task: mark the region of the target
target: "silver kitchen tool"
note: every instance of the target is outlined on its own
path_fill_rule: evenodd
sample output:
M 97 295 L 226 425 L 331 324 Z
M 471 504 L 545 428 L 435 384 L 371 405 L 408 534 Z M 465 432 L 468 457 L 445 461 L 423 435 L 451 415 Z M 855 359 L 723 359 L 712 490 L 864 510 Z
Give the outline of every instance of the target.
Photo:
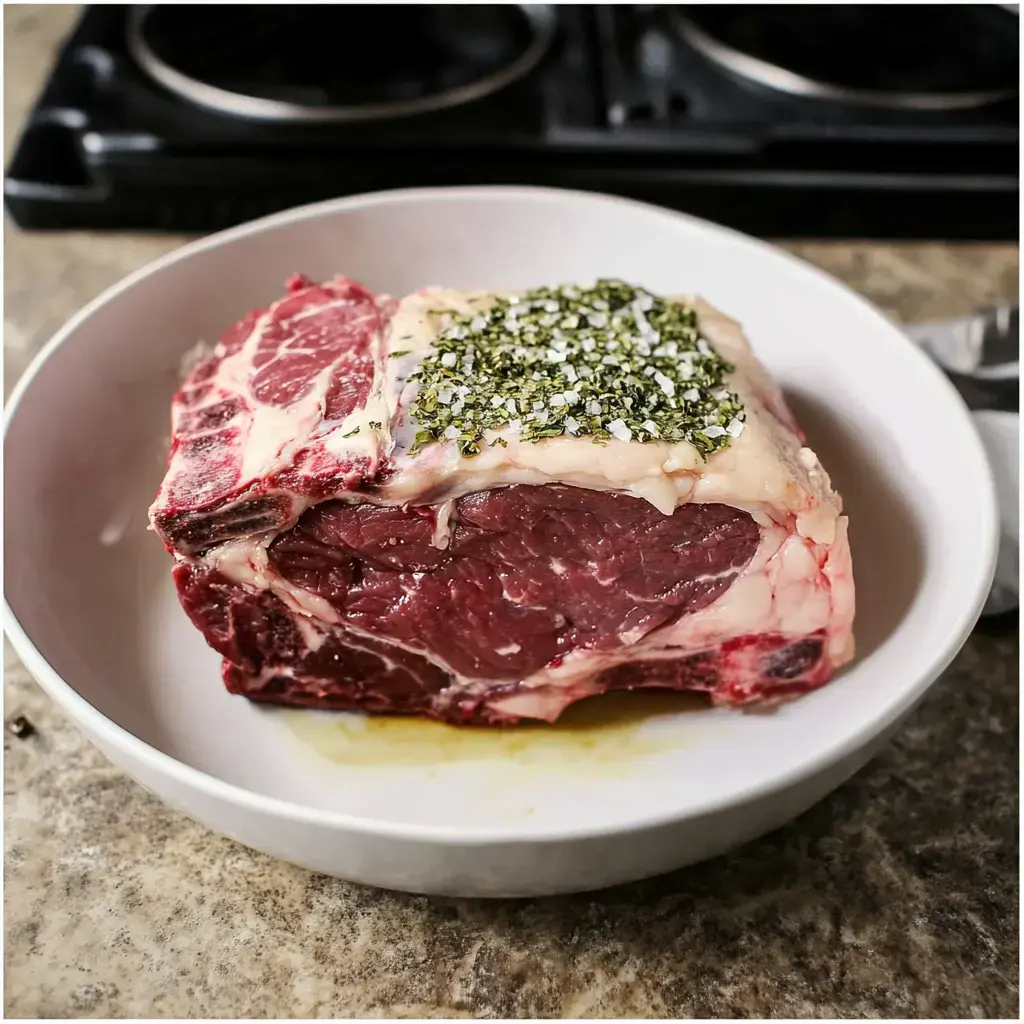
M 984 614 L 993 616 L 1019 607 L 1019 311 L 1017 305 L 1005 304 L 949 321 L 908 325 L 903 328 L 946 372 L 975 416 L 976 425 L 991 462 L 998 494 L 1002 530 L 996 575 Z

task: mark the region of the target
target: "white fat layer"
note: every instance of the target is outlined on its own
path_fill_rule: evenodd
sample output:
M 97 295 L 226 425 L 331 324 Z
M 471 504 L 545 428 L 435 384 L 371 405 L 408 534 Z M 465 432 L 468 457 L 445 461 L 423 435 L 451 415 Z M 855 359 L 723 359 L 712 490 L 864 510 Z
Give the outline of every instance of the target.
M 307 393 L 301 399 L 283 406 L 259 403 L 250 397 L 249 403 L 250 419 L 246 440 L 242 448 L 241 479 L 248 480 L 261 476 L 270 476 L 288 467 L 292 462 L 296 453 L 319 423 L 322 415 L 323 400 L 331 381 L 333 367 L 327 366 L 317 375 Z M 217 383 L 223 386 L 224 379 L 218 374 Z
M 373 500 L 391 503 L 446 500 L 465 494 L 515 484 L 562 483 L 594 489 L 624 492 L 646 500 L 667 515 L 683 502 L 722 502 L 752 512 L 760 509 L 785 510 L 795 515 L 797 533 L 820 543 L 830 542 L 842 506 L 814 452 L 801 446 L 791 426 L 779 391 L 752 352 L 738 324 L 698 299 L 686 299 L 697 309 L 702 333 L 736 367 L 728 382 L 746 406 L 746 427 L 741 435 L 705 461 L 692 445 L 611 440 L 605 445 L 594 444 L 589 438 L 564 436 L 533 443 L 508 430 L 487 433 L 486 442 L 500 435 L 508 445 L 485 446 L 479 455 L 463 458 L 454 443 L 437 442 L 410 456 L 417 425 L 411 415 L 417 387 L 407 380 L 449 320 L 445 310 L 463 313 L 482 310 L 494 301 L 495 294 L 428 289 L 403 298 L 389 328 L 386 350 L 408 353 L 386 361 L 384 390 L 393 419 L 391 456 L 394 471 Z
M 312 618 L 302 615 L 293 615 L 293 622 L 301 635 L 308 651 L 314 652 L 320 648 L 328 637 L 328 632 L 316 625 Z
M 432 546 L 444 550 L 448 548 L 451 537 L 451 521 L 454 510 L 454 501 L 450 500 L 436 507 L 436 523 L 431 542 Z

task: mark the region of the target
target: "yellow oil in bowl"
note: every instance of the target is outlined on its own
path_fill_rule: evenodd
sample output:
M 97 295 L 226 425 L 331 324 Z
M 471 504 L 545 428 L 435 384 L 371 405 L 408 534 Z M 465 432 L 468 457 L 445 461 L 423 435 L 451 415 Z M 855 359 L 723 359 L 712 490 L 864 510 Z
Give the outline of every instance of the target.
M 305 746 L 334 764 L 352 766 L 434 766 L 466 761 L 499 761 L 513 764 L 568 768 L 584 766 L 592 772 L 603 766 L 621 766 L 627 761 L 683 745 L 692 731 L 679 717 L 707 709 L 706 700 L 692 694 L 649 691 L 611 693 L 584 700 L 569 708 L 555 724 L 531 722 L 509 727 L 454 726 L 414 717 L 376 716 L 289 709 L 278 712 L 294 736 Z

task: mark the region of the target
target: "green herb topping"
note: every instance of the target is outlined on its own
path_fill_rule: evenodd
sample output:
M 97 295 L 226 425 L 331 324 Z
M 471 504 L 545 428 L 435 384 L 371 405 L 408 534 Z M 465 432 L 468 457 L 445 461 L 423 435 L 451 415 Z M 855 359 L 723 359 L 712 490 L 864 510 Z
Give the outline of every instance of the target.
M 725 375 L 733 370 L 700 335 L 695 309 L 614 280 L 601 280 L 593 287 L 541 288 L 498 300 L 489 310 L 473 315 L 446 313 L 450 320 L 410 379 L 420 386 L 411 412 L 419 425 L 413 452 L 434 441 L 457 441 L 462 456 L 479 454 L 487 431 L 506 430 L 532 442 L 563 435 L 586 436 L 601 444 L 614 437 L 620 441 L 689 443 L 705 457 L 726 446 L 743 431 L 745 414 L 739 397 L 725 385 Z

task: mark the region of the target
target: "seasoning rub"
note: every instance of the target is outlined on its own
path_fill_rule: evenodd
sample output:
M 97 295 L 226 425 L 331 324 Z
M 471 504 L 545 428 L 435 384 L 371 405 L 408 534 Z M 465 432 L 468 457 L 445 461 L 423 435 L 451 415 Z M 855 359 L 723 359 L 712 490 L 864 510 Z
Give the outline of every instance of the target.
M 448 323 L 410 379 L 419 385 L 412 412 L 418 427 L 413 453 L 435 441 L 457 441 L 462 456 L 478 455 L 483 444 L 507 444 L 501 433 L 511 432 L 532 443 L 560 435 L 583 435 L 600 444 L 612 438 L 627 442 L 687 442 L 705 457 L 725 447 L 743 431 L 745 414 L 740 398 L 725 383 L 733 368 L 701 337 L 695 309 L 616 280 L 599 280 L 594 287 L 565 286 L 534 289 L 517 296 L 501 297 L 488 310 L 471 315 L 446 312 Z

